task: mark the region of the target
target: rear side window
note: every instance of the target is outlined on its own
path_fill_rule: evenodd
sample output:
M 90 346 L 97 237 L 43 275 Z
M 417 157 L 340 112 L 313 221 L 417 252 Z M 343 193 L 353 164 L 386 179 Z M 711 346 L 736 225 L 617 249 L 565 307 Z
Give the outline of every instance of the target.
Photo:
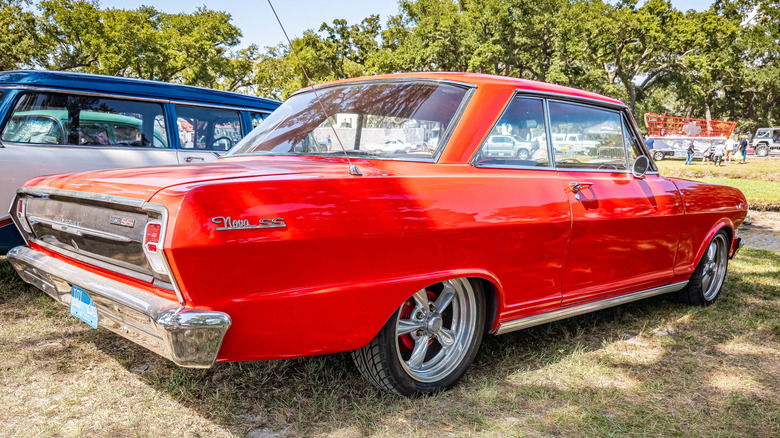
M 474 161 L 474 165 L 509 167 L 549 167 L 550 163 L 548 154 L 543 103 L 540 99 L 516 97 L 509 104 L 481 147 Z
M 624 142 L 623 131 L 620 114 L 616 112 L 588 106 L 550 101 L 549 106 L 550 124 L 555 163 L 558 168 L 568 168 L 610 170 L 627 170 L 627 146 Z
M 178 105 L 176 107 L 178 133 L 182 147 L 186 149 L 193 149 L 219 151 L 227 151 L 242 138 L 242 135 L 239 112 L 209 108 Z
M 39 144 L 95 146 L 118 146 L 167 148 L 168 144 L 163 109 L 161 105 L 156 103 L 58 93 L 33 92 L 23 94 L 17 103 L 11 116 L 2 133 L 2 141 Z

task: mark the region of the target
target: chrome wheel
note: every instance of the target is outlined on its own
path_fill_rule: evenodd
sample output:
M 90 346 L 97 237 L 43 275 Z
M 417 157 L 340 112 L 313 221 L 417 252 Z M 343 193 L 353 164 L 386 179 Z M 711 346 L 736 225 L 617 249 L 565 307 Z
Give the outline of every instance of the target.
M 701 287 L 704 299 L 708 301 L 713 301 L 718 294 L 725 278 L 728 260 L 728 246 L 724 234 L 718 234 L 710 243 L 704 256 L 701 283 Z
M 396 343 L 396 351 L 402 367 L 407 374 L 415 380 L 421 382 L 436 382 L 448 376 L 463 363 L 469 352 L 477 329 L 478 313 L 476 296 L 470 283 L 465 279 L 455 279 L 442 282 L 440 290 L 429 288 L 420 290 L 404 303 L 399 310 L 395 331 Z

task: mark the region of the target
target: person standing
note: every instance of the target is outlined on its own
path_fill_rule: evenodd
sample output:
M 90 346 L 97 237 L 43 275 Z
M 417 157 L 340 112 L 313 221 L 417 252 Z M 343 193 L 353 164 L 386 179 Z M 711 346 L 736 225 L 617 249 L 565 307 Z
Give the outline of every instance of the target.
M 726 149 L 724 144 L 723 143 L 719 143 L 715 146 L 714 151 L 714 165 L 717 167 L 721 167 L 722 162 L 724 153 L 725 154 Z
M 739 143 L 739 151 L 742 156 L 742 160 L 737 164 L 745 164 L 746 162 L 747 150 L 748 144 L 746 135 L 745 137 L 744 135 Z
M 650 138 L 649 136 L 645 136 L 645 143 L 648 150 L 648 151 L 652 151 L 654 146 L 654 139 Z
M 704 164 L 709 165 L 711 161 L 710 158 L 713 152 L 712 143 L 711 141 L 708 141 L 706 149 L 703 152 L 702 164 Z
M 687 156 L 685 163 L 685 165 L 691 165 L 693 157 L 694 157 L 695 151 L 694 145 L 692 141 L 688 141 Z
M 735 154 L 735 142 L 731 136 L 726 140 L 724 147 L 725 147 L 725 162 L 727 163 L 731 163 L 732 155 Z

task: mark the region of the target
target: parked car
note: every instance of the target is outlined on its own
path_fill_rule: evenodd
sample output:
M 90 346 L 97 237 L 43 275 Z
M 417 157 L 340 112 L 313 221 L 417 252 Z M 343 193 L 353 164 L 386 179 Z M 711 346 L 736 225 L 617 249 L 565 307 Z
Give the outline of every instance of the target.
M 30 245 L 14 248 L 7 257 L 22 278 L 63 304 L 92 327 L 104 327 L 183 366 L 206 369 L 218 361 L 243 361 L 299 357 L 349 351 L 361 374 L 377 387 L 403 395 L 431 393 L 453 387 L 473 361 L 485 333 L 500 334 L 661 294 L 673 294 L 684 302 L 707 306 L 720 296 L 728 262 L 742 244 L 737 232 L 747 213 L 747 201 L 739 189 L 661 176 L 650 159 L 630 111 L 619 101 L 595 94 L 554 85 L 504 77 L 459 73 L 411 73 L 344 80 L 296 93 L 224 157 L 200 166 L 168 166 L 39 177 L 27 183 L 14 200 L 12 216 Z M 422 131 L 421 139 L 440 131 L 438 148 L 425 155 L 365 150 L 364 123 L 382 126 L 387 119 Z M 509 125 L 514 132 L 531 120 L 539 121 L 540 153 L 530 160 L 481 154 L 495 125 Z M 300 148 L 301 143 L 319 144 L 320 129 L 345 113 L 360 121 L 338 135 L 344 146 L 325 149 Z M 587 133 L 591 148 L 573 156 L 559 155 L 551 136 L 565 132 Z
M 225 153 L 254 127 L 253 123 L 271 113 L 281 103 L 271 100 L 202 88 L 157 82 L 96 75 L 43 71 L 13 71 L 0 73 L 0 205 L 9 205 L 17 188 L 30 178 L 39 175 L 112 168 L 213 161 Z M 24 242 L 7 216 L 3 214 L 0 218 L 0 255 Z
M 486 157 L 515 157 L 524 160 L 530 159 L 533 154 L 539 147 L 539 142 L 533 142 L 523 141 L 508 135 L 490 135 L 487 140 L 482 154 Z
M 780 153 L 780 128 L 759 128 L 754 137 L 751 145 L 753 148 L 756 156 L 763 157 L 773 154 Z M 748 154 L 752 152 L 748 150 Z

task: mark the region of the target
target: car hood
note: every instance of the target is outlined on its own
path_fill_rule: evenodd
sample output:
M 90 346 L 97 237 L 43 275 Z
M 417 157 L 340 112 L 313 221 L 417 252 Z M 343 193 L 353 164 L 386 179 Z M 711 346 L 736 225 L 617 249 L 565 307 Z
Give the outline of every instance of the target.
M 116 169 L 36 177 L 27 182 L 24 186 L 43 187 L 57 189 L 106 194 L 149 201 L 158 191 L 171 187 L 184 184 L 189 185 L 220 180 L 243 178 L 255 178 L 272 179 L 276 177 L 288 177 L 295 174 L 316 178 L 329 178 L 349 175 L 347 161 L 343 158 L 319 157 L 282 157 L 257 156 L 253 157 L 236 157 L 224 158 L 211 163 Z M 372 173 L 376 170 L 368 167 L 363 163 L 361 167 L 362 174 Z

